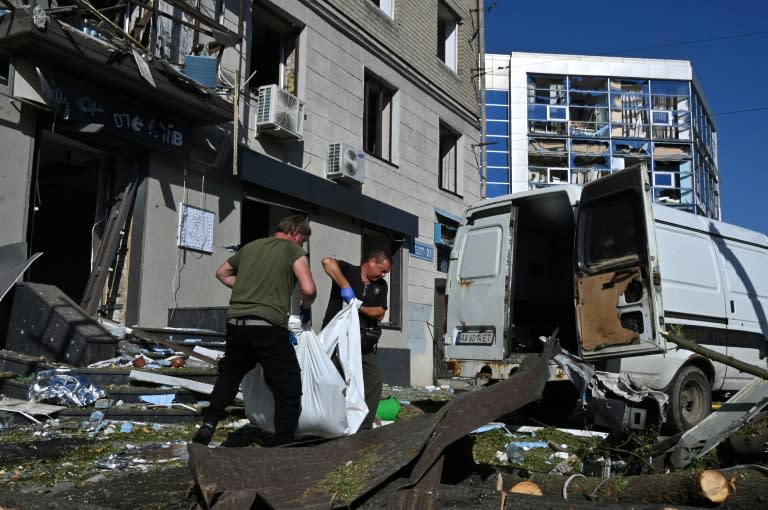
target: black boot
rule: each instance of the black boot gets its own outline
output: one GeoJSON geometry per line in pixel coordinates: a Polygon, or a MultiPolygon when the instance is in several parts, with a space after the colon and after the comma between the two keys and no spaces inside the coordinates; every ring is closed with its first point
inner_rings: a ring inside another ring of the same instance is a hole
{"type": "Polygon", "coordinates": [[[210,442],[213,436],[215,431],[216,425],[207,423],[203,423],[192,438],[192,442],[207,446],[210,442]]]}

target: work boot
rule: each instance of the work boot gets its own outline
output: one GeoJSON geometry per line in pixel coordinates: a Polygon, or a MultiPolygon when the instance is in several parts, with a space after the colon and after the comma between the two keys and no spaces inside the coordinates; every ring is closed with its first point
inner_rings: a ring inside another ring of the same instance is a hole
{"type": "Polygon", "coordinates": [[[207,446],[210,442],[214,434],[215,430],[215,425],[204,423],[200,427],[192,438],[192,442],[207,446]]]}

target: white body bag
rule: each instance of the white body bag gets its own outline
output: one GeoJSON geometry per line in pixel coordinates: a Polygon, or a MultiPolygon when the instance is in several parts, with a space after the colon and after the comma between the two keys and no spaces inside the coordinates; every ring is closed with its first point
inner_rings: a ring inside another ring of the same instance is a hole
{"type": "MultiPolygon", "coordinates": [[[[368,412],[364,396],[358,310],[362,303],[359,299],[352,299],[318,335],[310,329],[302,330],[299,317],[292,316],[288,327],[297,337],[296,353],[301,370],[302,386],[301,413],[295,437],[336,437],[353,434],[357,431],[368,412]],[[338,344],[339,357],[345,378],[339,373],[331,358],[332,353],[338,344]]],[[[261,364],[257,366],[244,377],[241,384],[246,416],[254,425],[267,432],[274,433],[274,396],[265,381],[261,364]]]]}

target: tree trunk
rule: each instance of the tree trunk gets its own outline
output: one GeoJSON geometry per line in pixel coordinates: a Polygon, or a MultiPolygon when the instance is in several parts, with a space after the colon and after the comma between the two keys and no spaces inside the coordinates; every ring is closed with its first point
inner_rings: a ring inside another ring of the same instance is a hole
{"type": "MultiPolygon", "coordinates": [[[[644,504],[648,503],[690,505],[721,503],[728,498],[731,488],[729,479],[718,471],[707,470],[663,474],[617,477],[608,479],[546,475],[533,475],[529,481],[535,483],[544,495],[550,497],[560,496],[570,500],[598,500],[604,502],[618,502],[630,504],[644,504]]],[[[509,492],[519,482],[521,478],[500,472],[502,490],[509,492]]]]}

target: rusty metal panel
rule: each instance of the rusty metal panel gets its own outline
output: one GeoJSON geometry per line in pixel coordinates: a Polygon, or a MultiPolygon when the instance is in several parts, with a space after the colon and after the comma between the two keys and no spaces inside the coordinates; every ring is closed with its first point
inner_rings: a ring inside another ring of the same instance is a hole
{"type": "Polygon", "coordinates": [[[632,268],[631,272],[612,272],[579,278],[577,282],[579,300],[576,308],[580,318],[582,350],[587,351],[593,351],[614,345],[624,345],[638,342],[639,333],[626,329],[619,320],[618,308],[619,300],[632,281],[641,281],[639,274],[639,268],[632,268]]]}
{"type": "Polygon", "coordinates": [[[549,375],[549,361],[559,349],[559,345],[555,339],[550,338],[545,345],[544,350],[540,356],[527,358],[517,371],[507,379],[477,391],[465,393],[456,398],[444,407],[446,416],[439,423],[410,475],[409,484],[416,484],[447,447],[458,439],[483,425],[538,399],[542,394],[549,375]]]}
{"type": "MultiPolygon", "coordinates": [[[[387,426],[332,440],[318,445],[275,448],[209,448],[195,444],[189,446],[190,462],[194,479],[208,506],[212,508],[232,491],[246,492],[276,508],[326,509],[349,504],[322,487],[334,472],[348,464],[366,466],[368,470],[356,492],[354,499],[367,493],[386,480],[416,457],[445,411],[441,409],[436,413],[397,422],[387,426]]],[[[239,508],[251,507],[247,504],[239,508]]]]}

